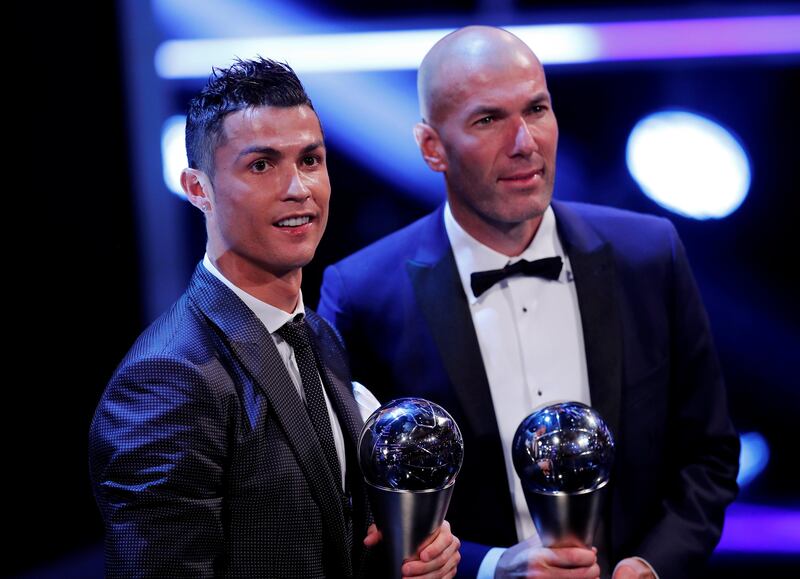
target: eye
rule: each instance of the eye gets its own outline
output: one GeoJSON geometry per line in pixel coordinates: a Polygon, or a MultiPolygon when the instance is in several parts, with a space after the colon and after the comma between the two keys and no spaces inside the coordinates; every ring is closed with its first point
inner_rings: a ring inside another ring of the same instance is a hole
{"type": "Polygon", "coordinates": [[[268,170],[269,166],[268,162],[264,159],[259,159],[254,162],[250,165],[250,169],[254,172],[258,173],[262,173],[268,170]]]}
{"type": "Polygon", "coordinates": [[[302,158],[301,162],[304,166],[308,167],[312,167],[321,164],[322,160],[320,156],[316,155],[307,155],[302,158]]]}
{"type": "Polygon", "coordinates": [[[477,120],[474,124],[480,126],[485,126],[490,124],[495,121],[495,117],[491,115],[487,115],[487,116],[481,118],[477,120]]]}

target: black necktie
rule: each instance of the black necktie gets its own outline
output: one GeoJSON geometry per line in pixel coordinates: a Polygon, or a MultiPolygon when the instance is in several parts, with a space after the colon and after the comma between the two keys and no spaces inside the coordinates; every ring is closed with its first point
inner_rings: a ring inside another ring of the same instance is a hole
{"type": "Polygon", "coordinates": [[[477,298],[496,283],[510,276],[517,274],[540,277],[551,280],[558,280],[562,267],[562,258],[557,256],[530,261],[522,260],[501,269],[471,273],[471,286],[474,294],[477,298]]]}
{"type": "Polygon", "coordinates": [[[300,314],[277,330],[278,334],[293,348],[305,395],[306,407],[317,435],[338,485],[341,484],[341,470],[335,445],[331,425],[331,418],[328,412],[318,371],[316,359],[311,343],[306,322],[300,314]]]}

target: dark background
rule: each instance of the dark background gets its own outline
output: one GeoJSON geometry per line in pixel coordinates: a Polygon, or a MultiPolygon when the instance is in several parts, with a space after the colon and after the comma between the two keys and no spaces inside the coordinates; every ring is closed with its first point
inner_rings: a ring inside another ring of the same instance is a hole
{"type": "MultiPolygon", "coordinates": [[[[87,7],[59,3],[30,10],[19,23],[28,41],[7,63],[7,136],[23,163],[12,160],[9,176],[23,174],[10,194],[22,202],[21,220],[8,219],[5,231],[19,232],[5,246],[25,271],[33,271],[33,289],[22,287],[26,315],[12,312],[14,345],[10,361],[23,381],[7,399],[7,494],[11,507],[9,563],[2,566],[4,575],[99,577],[102,527],[88,481],[87,434],[94,408],[111,373],[140,331],[152,320],[141,296],[153,273],[143,270],[133,186],[132,145],[123,53],[126,35],[135,35],[112,2],[87,7]]],[[[547,68],[561,134],[557,194],[671,217],[683,238],[707,304],[728,383],[733,416],[740,432],[759,431],[773,451],[767,469],[742,493],[741,501],[797,509],[800,498],[793,473],[795,418],[800,408],[795,370],[800,332],[796,284],[788,278],[797,261],[799,85],[800,60],[787,56],[640,62],[547,68]],[[753,189],[743,205],[727,219],[700,222],[670,214],[640,194],[624,166],[624,143],[630,129],[642,115],[673,105],[710,112],[747,142],[753,169],[753,189]]],[[[660,2],[643,7],[637,2],[436,2],[386,0],[378,3],[312,1],[305,4],[355,23],[435,17],[457,25],[523,12],[525,23],[612,19],[794,12],[800,11],[795,3],[736,6],[724,3],[660,2]]],[[[305,270],[304,294],[307,304],[316,304],[322,267],[428,212],[433,205],[408,197],[401,186],[381,178],[333,141],[329,143],[329,165],[334,192],[329,228],[314,262],[305,270]]],[[[797,555],[716,556],[712,576],[778,576],[798,561],[797,555]]],[[[180,275],[185,282],[204,250],[201,215],[174,197],[186,255],[180,275]]],[[[181,87],[181,98],[201,85],[181,87]]]]}

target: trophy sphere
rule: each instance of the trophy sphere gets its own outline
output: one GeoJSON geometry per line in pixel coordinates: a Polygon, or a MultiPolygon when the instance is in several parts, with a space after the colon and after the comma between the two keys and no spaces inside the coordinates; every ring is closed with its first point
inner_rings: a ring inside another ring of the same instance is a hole
{"type": "Polygon", "coordinates": [[[461,467],[463,459],[463,440],[459,429],[453,418],[440,406],[422,398],[400,398],[383,405],[368,418],[363,428],[359,442],[359,461],[366,481],[375,486],[390,490],[403,491],[424,491],[442,489],[452,484],[461,467]]]}
{"type": "Polygon", "coordinates": [[[589,492],[603,487],[608,481],[613,463],[614,443],[612,436],[604,421],[596,411],[582,403],[574,402],[565,402],[547,406],[535,411],[522,421],[515,435],[512,448],[514,465],[525,490],[529,492],[552,494],[575,494],[589,492]]]}

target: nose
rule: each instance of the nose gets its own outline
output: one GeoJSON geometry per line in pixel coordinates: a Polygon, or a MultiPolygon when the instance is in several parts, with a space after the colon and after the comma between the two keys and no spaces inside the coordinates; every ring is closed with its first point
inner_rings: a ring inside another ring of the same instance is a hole
{"type": "Polygon", "coordinates": [[[311,196],[310,190],[304,179],[304,177],[301,172],[297,167],[293,167],[293,168],[289,177],[290,180],[285,195],[285,200],[304,201],[311,196]]]}
{"type": "Polygon", "coordinates": [[[538,150],[538,146],[535,139],[531,128],[524,118],[519,118],[514,126],[513,145],[510,156],[529,156],[538,150]]]}

